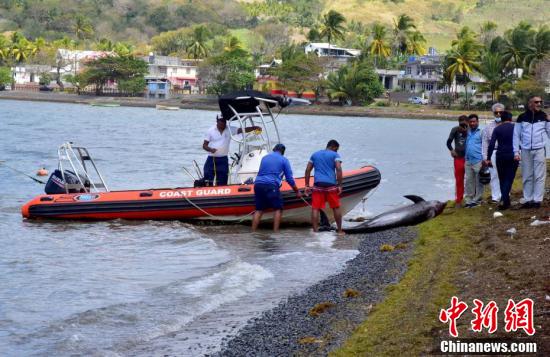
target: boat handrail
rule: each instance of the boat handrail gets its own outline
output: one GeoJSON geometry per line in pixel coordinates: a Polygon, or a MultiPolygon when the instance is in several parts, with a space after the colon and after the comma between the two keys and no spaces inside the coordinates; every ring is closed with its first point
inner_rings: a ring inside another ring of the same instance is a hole
{"type": "Polygon", "coordinates": [[[94,161],[86,148],[82,147],[73,147],[71,142],[65,142],[58,149],[59,168],[64,182],[67,182],[63,165],[63,161],[67,161],[78,181],[80,183],[75,185],[80,187],[71,187],[75,184],[65,184],[65,189],[68,194],[70,189],[78,188],[83,189],[87,192],[91,192],[92,188],[96,193],[103,189],[107,192],[109,192],[107,185],[94,161]],[[99,178],[100,182],[94,182],[92,177],[90,175],[86,166],[86,160],[90,163],[99,178]],[[86,187],[85,181],[88,181],[89,187],[86,187]]]}

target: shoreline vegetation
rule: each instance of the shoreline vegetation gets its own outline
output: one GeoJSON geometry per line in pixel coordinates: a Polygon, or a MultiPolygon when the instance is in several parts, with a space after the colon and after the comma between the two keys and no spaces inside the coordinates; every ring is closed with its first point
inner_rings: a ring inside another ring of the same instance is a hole
{"type": "MultiPolygon", "coordinates": [[[[80,104],[89,105],[93,103],[115,103],[129,107],[148,107],[153,108],[157,105],[173,106],[183,109],[220,111],[216,96],[187,96],[182,99],[178,98],[166,100],[155,100],[132,97],[112,97],[80,96],[75,94],[61,93],[26,92],[12,91],[0,91],[0,100],[11,100],[58,103],[80,104]]],[[[342,116],[388,118],[443,120],[456,121],[460,115],[471,112],[479,112],[475,110],[450,110],[427,106],[419,106],[402,103],[398,106],[383,107],[369,106],[343,106],[336,104],[315,104],[305,107],[299,107],[285,108],[284,114],[318,115],[325,116],[342,116]]],[[[483,111],[478,113],[481,120],[492,119],[492,113],[483,111]]]]}
{"type": "MultiPolygon", "coordinates": [[[[302,294],[292,297],[273,310],[252,321],[223,347],[221,355],[239,355],[274,351],[274,345],[293,355],[374,356],[417,355],[440,354],[438,341],[449,338],[448,325],[438,321],[439,311],[450,306],[451,297],[456,296],[470,307],[457,322],[460,339],[498,338],[515,342],[528,340],[537,343],[537,356],[550,352],[550,287],[549,283],[550,259],[550,232],[545,225],[530,225],[536,219],[547,220],[550,213],[550,201],[547,196],[540,209],[513,209],[504,211],[502,217],[494,218],[495,205],[486,204],[472,209],[456,209],[451,202],[443,214],[410,230],[390,230],[386,235],[370,234],[359,236],[359,258],[349,261],[344,272],[315,285],[302,294]],[[520,330],[511,334],[504,331],[504,310],[508,299],[521,300],[527,298],[534,299],[534,322],[536,333],[531,338],[520,330]],[[473,332],[470,327],[474,298],[486,303],[493,299],[499,306],[498,329],[494,334],[473,332]],[[339,294],[349,288],[350,277],[359,270],[365,279],[354,281],[352,293],[343,296],[370,297],[368,301],[357,299],[333,299],[320,310],[316,293],[328,285],[339,294]],[[385,259],[386,265],[394,259],[408,259],[408,266],[399,271],[393,270],[397,281],[377,285],[373,278],[372,270],[389,271],[392,263],[380,269],[380,259],[385,259]],[[278,332],[276,342],[269,339],[255,345],[250,336],[265,330],[278,332]],[[312,316],[304,306],[319,310],[312,316]],[[287,321],[303,320],[299,327],[287,321]],[[518,230],[513,236],[506,231],[511,228],[518,230]],[[401,239],[415,232],[417,238],[401,239]],[[287,330],[277,328],[281,325],[291,327],[287,330]],[[403,239],[406,244],[392,245],[403,239]]],[[[512,192],[514,200],[519,200],[521,193],[519,174],[512,192]]]]}
{"type": "MultiPolygon", "coordinates": [[[[450,338],[447,325],[438,321],[439,310],[448,308],[452,296],[456,296],[470,307],[457,322],[459,338],[465,339],[498,338],[519,341],[527,339],[538,344],[537,356],[550,352],[550,259],[550,230],[545,226],[530,225],[536,219],[547,220],[550,213],[550,201],[547,196],[541,208],[524,210],[514,209],[503,212],[505,216],[493,218],[497,206],[485,204],[475,209],[459,209],[449,207],[437,218],[420,225],[418,235],[408,270],[399,283],[387,289],[387,295],[384,301],[374,307],[372,313],[356,330],[342,347],[332,352],[332,356],[364,355],[388,356],[401,354],[406,350],[410,355],[439,354],[439,340],[450,338]],[[520,330],[514,333],[505,333],[503,312],[508,299],[521,300],[527,298],[534,299],[534,322],[536,333],[531,337],[520,330]],[[485,329],[480,333],[472,332],[470,325],[473,299],[479,299],[485,304],[494,299],[500,309],[498,320],[498,330],[492,335],[485,329]],[[512,235],[506,231],[514,227],[518,233],[512,235]]],[[[513,196],[517,201],[521,196],[521,179],[519,174],[514,185],[513,196]]],[[[550,165],[546,168],[550,174],[550,165]]]]}

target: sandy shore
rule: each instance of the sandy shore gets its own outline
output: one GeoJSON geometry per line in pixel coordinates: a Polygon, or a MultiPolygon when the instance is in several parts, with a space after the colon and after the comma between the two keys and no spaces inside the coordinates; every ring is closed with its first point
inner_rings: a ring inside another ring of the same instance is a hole
{"type": "MultiPolygon", "coordinates": [[[[117,103],[122,106],[143,107],[154,107],[158,104],[169,106],[176,106],[182,109],[191,109],[219,111],[216,96],[192,95],[166,100],[154,100],[142,98],[123,97],[119,98],[113,97],[80,96],[75,94],[47,92],[0,91],[0,99],[68,103],[82,104],[99,103],[117,103]]],[[[320,115],[327,116],[346,116],[392,118],[417,119],[456,120],[459,115],[467,113],[424,106],[414,106],[408,105],[385,107],[345,107],[337,105],[321,104],[316,104],[305,107],[291,107],[284,110],[286,114],[320,115]]],[[[490,112],[478,113],[481,119],[490,119],[490,112]]]]}
{"type": "Polygon", "coordinates": [[[359,324],[367,317],[373,305],[384,297],[385,288],[390,284],[397,283],[407,269],[407,262],[411,253],[412,242],[416,236],[416,229],[401,228],[379,233],[349,236],[343,239],[359,239],[358,249],[359,253],[355,258],[347,263],[344,271],[328,278],[307,289],[304,293],[291,297],[260,317],[252,319],[235,337],[226,342],[217,356],[268,356],[325,355],[342,344],[359,324]],[[385,244],[401,247],[390,252],[381,252],[380,247],[385,244]],[[316,305],[318,309],[317,314],[311,311],[316,305]]]}

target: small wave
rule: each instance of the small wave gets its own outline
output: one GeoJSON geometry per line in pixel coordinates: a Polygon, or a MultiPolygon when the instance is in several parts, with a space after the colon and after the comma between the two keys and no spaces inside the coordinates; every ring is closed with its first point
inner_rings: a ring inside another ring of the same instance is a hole
{"type": "Polygon", "coordinates": [[[336,235],[332,232],[321,232],[317,234],[318,240],[313,242],[306,243],[307,248],[308,247],[319,247],[328,249],[332,249],[334,241],[336,240],[336,235]]]}
{"type": "Polygon", "coordinates": [[[49,345],[41,345],[38,349],[47,354],[64,353],[124,353],[133,349],[138,345],[178,331],[195,319],[225,304],[235,301],[261,287],[267,279],[273,278],[273,274],[261,266],[239,261],[223,265],[223,270],[198,278],[178,281],[153,289],[148,297],[140,301],[113,305],[89,310],[78,313],[64,320],[53,323],[49,326],[23,336],[18,336],[19,344],[26,345],[32,349],[36,349],[35,340],[50,341],[49,345]]]}

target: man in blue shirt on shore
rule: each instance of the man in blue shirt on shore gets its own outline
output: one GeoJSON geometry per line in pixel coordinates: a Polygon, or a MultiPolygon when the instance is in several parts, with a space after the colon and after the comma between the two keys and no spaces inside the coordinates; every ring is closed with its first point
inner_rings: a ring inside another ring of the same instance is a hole
{"type": "Polygon", "coordinates": [[[282,216],[283,200],[280,190],[283,174],[298,198],[302,197],[294,180],[290,164],[288,160],[283,156],[286,148],[283,144],[278,144],[273,148],[273,152],[263,157],[260,166],[258,174],[255,181],[254,189],[256,210],[253,217],[252,230],[256,231],[265,210],[270,208],[274,210],[273,225],[273,231],[278,232],[282,216]]]}
{"type": "Polygon", "coordinates": [[[305,190],[306,194],[312,193],[312,224],[314,232],[318,231],[320,211],[325,208],[327,202],[332,210],[337,227],[338,235],[344,235],[342,228],[342,214],[340,206],[340,197],[342,190],[343,175],[341,166],[342,160],[340,156],[337,152],[339,148],[339,143],[335,140],[330,140],[327,144],[326,149],[317,151],[311,156],[305,171],[305,190]],[[314,170],[314,186],[312,190],[309,186],[311,171],[314,170]]]}
{"type": "Polygon", "coordinates": [[[480,205],[484,189],[484,187],[478,178],[483,165],[482,146],[482,134],[479,128],[479,117],[475,114],[470,114],[468,117],[468,121],[469,129],[466,141],[466,145],[465,160],[466,158],[465,169],[466,178],[465,187],[465,194],[466,208],[471,208],[480,205]]]}

